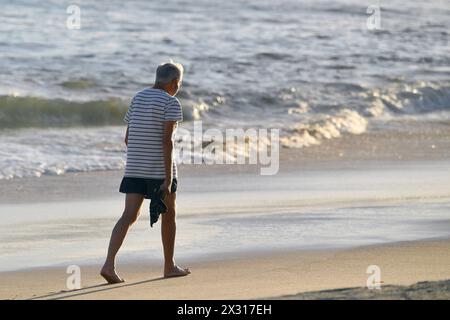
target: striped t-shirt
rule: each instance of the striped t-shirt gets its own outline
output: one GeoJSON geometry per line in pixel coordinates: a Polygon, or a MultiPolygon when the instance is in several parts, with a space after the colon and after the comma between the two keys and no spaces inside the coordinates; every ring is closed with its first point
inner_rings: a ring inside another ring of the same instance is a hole
{"type": "MultiPolygon", "coordinates": [[[[129,124],[128,134],[127,157],[125,172],[126,177],[150,178],[165,179],[165,174],[163,149],[162,140],[163,142],[164,121],[182,121],[183,118],[181,106],[177,98],[173,97],[162,89],[146,88],[135,95],[123,120],[129,124]]],[[[177,169],[175,161],[173,161],[173,177],[177,177],[177,169]]]]}

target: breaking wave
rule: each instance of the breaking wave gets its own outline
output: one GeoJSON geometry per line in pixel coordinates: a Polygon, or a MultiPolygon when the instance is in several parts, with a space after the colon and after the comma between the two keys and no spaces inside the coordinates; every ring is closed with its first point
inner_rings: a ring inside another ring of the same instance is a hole
{"type": "Polygon", "coordinates": [[[299,148],[320,144],[322,140],[330,139],[340,137],[343,133],[358,134],[365,133],[368,124],[368,120],[355,111],[345,109],[333,116],[328,115],[320,117],[321,118],[310,123],[304,124],[298,124],[291,129],[286,131],[280,139],[282,146],[289,148],[299,148]]]}
{"type": "Polygon", "coordinates": [[[50,127],[81,126],[93,126],[112,125],[121,123],[127,107],[123,100],[117,99],[103,100],[83,102],[68,101],[61,99],[49,99],[37,97],[0,96],[0,128],[50,127]]]}
{"type": "Polygon", "coordinates": [[[405,84],[393,87],[386,90],[375,90],[370,93],[374,100],[374,104],[378,105],[395,114],[400,114],[419,115],[425,113],[440,111],[450,110],[450,86],[438,86],[440,85],[425,82],[421,82],[414,85],[405,84]]]}

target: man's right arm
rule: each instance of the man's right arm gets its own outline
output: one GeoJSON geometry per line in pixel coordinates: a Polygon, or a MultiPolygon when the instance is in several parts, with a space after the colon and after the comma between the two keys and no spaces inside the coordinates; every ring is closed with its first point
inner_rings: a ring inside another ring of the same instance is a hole
{"type": "Polygon", "coordinates": [[[128,141],[129,129],[129,125],[127,125],[127,128],[124,143],[125,141],[126,147],[128,145],[128,141]]]}

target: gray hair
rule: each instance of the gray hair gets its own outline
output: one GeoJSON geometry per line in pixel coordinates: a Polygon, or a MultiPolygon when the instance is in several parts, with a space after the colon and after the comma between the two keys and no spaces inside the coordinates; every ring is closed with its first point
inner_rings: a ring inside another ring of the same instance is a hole
{"type": "Polygon", "coordinates": [[[171,82],[176,79],[182,80],[184,69],[182,65],[171,61],[172,62],[165,63],[158,66],[156,73],[156,77],[155,84],[161,84],[165,85],[170,83],[171,82]]]}

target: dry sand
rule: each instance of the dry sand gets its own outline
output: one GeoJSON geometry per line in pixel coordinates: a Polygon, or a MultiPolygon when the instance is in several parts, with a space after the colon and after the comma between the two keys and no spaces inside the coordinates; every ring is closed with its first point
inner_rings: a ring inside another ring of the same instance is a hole
{"type": "Polygon", "coordinates": [[[359,289],[326,292],[321,295],[315,294],[301,295],[297,298],[370,298],[373,294],[379,299],[384,287],[391,298],[448,298],[448,292],[445,288],[445,282],[442,290],[434,290],[434,294],[429,293],[425,296],[410,294],[406,296],[401,295],[402,288],[391,285],[410,285],[420,281],[432,281],[450,279],[450,241],[438,240],[409,242],[378,246],[371,246],[339,251],[313,251],[280,253],[261,256],[244,257],[219,261],[203,262],[190,265],[193,273],[188,277],[173,279],[162,279],[160,267],[141,264],[123,265],[120,269],[121,273],[127,280],[126,284],[110,285],[103,285],[103,281],[97,274],[99,266],[85,266],[81,268],[82,278],[82,290],[67,291],[66,286],[67,275],[64,268],[51,268],[17,272],[10,272],[1,274],[0,298],[7,299],[249,299],[282,297],[303,292],[355,287],[363,287],[359,289]],[[382,289],[374,291],[365,288],[368,276],[366,272],[369,265],[378,265],[381,270],[382,289]]]}

